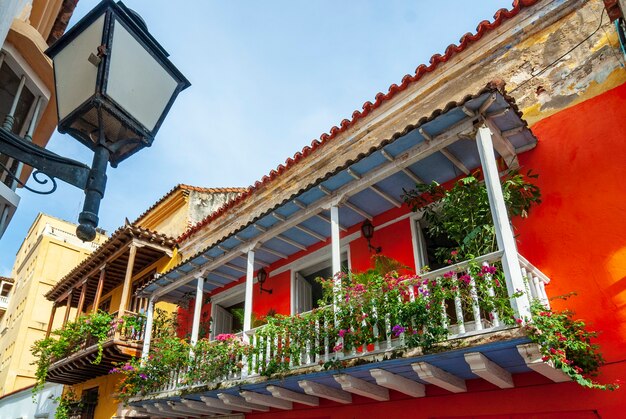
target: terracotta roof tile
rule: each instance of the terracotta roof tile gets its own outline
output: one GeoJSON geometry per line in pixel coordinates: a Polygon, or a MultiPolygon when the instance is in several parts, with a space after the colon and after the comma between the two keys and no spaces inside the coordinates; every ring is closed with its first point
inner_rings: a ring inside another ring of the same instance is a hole
{"type": "Polygon", "coordinates": [[[354,110],[351,120],[345,119],[340,123],[340,127],[334,126],[326,133],[321,134],[319,140],[313,140],[310,146],[305,146],[300,152],[296,152],[292,158],[287,158],[283,168],[279,167],[278,171],[274,170],[257,181],[238,197],[226,203],[219,209],[180,235],[177,240],[179,243],[187,239],[208,224],[219,217],[233,207],[238,205],[249,197],[257,190],[263,187],[290,168],[342,133],[399,93],[403,91],[410,85],[420,80],[424,75],[433,71],[442,63],[447,62],[455,55],[461,52],[509,19],[515,16],[523,9],[538,3],[541,0],[514,0],[510,10],[500,9],[495,13],[493,22],[485,20],[479,23],[474,34],[470,33],[463,35],[457,45],[452,44],[447,47],[444,54],[434,54],[430,59],[430,65],[421,64],[416,69],[414,74],[408,74],[403,77],[400,85],[392,84],[389,88],[387,93],[380,92],[376,94],[374,103],[367,101],[362,106],[362,110],[354,110]]]}

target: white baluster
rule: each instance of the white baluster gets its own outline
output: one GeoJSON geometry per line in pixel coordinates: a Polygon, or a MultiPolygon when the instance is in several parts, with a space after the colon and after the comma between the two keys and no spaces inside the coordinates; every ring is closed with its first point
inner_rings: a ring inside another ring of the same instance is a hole
{"type": "Polygon", "coordinates": [[[465,329],[463,313],[462,309],[462,305],[460,297],[460,286],[457,274],[454,274],[453,278],[453,282],[456,286],[456,290],[454,293],[454,303],[457,320],[458,334],[463,334],[466,332],[465,329]]]}
{"type": "MultiPolygon", "coordinates": [[[[487,289],[488,295],[493,302],[495,295],[495,291],[493,285],[493,279],[491,274],[485,274],[484,277],[485,281],[487,281],[488,287],[487,289]]],[[[492,321],[493,327],[497,327],[500,325],[500,321],[498,312],[494,310],[494,311],[490,312],[491,319],[492,321]]],[[[483,262],[483,267],[489,267],[489,262],[483,262]]]]}
{"type": "Polygon", "coordinates": [[[372,334],[373,332],[374,340],[374,350],[376,351],[380,349],[380,342],[379,344],[380,337],[380,333],[378,325],[378,320],[377,310],[375,305],[375,301],[372,301],[372,319],[373,325],[374,323],[372,334]]]}
{"type": "Polygon", "coordinates": [[[320,325],[319,318],[316,318],[315,323],[315,333],[314,331],[315,336],[314,345],[315,350],[314,359],[314,363],[318,363],[320,360],[319,348],[320,342],[320,325]]]}
{"type": "Polygon", "coordinates": [[[473,315],[475,326],[474,330],[478,331],[483,329],[482,321],[480,312],[480,308],[475,280],[473,276],[470,276],[470,284],[469,282],[470,290],[470,294],[472,301],[472,307],[473,315]]]}

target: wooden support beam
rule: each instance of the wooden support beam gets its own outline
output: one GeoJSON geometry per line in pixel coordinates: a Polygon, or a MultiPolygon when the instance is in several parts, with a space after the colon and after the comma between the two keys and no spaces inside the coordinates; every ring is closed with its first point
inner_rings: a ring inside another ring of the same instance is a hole
{"type": "Polygon", "coordinates": [[[426,142],[432,142],[433,138],[432,136],[423,129],[423,127],[419,127],[418,130],[418,131],[424,138],[426,142]]]}
{"type": "Polygon", "coordinates": [[[293,409],[293,402],[285,400],[271,396],[254,392],[248,391],[240,391],[240,393],[247,402],[259,405],[261,405],[284,410],[289,410],[293,409]]]}
{"type": "Polygon", "coordinates": [[[55,301],[53,304],[51,313],[49,321],[47,327],[46,334],[46,338],[48,338],[50,336],[52,329],[55,316],[57,307],[57,305],[55,301]]]}
{"type": "Polygon", "coordinates": [[[225,393],[219,393],[218,396],[225,404],[234,408],[242,408],[261,411],[265,412],[269,411],[269,407],[257,404],[247,402],[243,397],[233,395],[225,393]]]}
{"type": "Polygon", "coordinates": [[[493,146],[500,156],[502,157],[508,168],[513,169],[519,168],[519,163],[515,149],[509,140],[505,138],[497,125],[492,119],[484,118],[484,122],[491,132],[492,136],[493,146]]]}
{"type": "MultiPolygon", "coordinates": [[[[330,217],[320,213],[315,214],[316,217],[328,223],[330,223],[331,222],[330,217]]],[[[341,231],[346,232],[347,232],[348,229],[345,227],[341,225],[339,227],[341,231]]]]}
{"type": "Polygon", "coordinates": [[[465,353],[464,356],[465,360],[470,367],[473,373],[487,381],[501,388],[513,388],[514,386],[513,380],[510,373],[489,359],[481,353],[477,352],[473,352],[471,353],[465,353]]]}
{"type": "Polygon", "coordinates": [[[246,272],[246,268],[241,267],[230,263],[226,263],[222,266],[224,266],[228,268],[239,272],[245,274],[246,272]]]}
{"type": "Polygon", "coordinates": [[[277,234],[274,238],[275,238],[284,242],[301,250],[306,250],[307,248],[306,246],[293,240],[288,238],[281,234],[277,234]]]}
{"type": "Polygon", "coordinates": [[[161,417],[166,418],[170,418],[174,416],[164,413],[156,407],[157,406],[147,404],[143,404],[142,406],[149,414],[149,416],[161,417]]]}
{"type": "Polygon", "coordinates": [[[394,374],[382,369],[371,369],[370,373],[380,387],[381,386],[390,389],[415,397],[425,397],[425,386],[422,384],[396,374],[394,374]]]}
{"type": "Polygon", "coordinates": [[[402,203],[398,200],[380,189],[377,185],[372,185],[368,188],[373,191],[387,201],[398,208],[402,207],[402,203]]]}
{"type": "Polygon", "coordinates": [[[308,395],[272,385],[268,385],[266,388],[272,395],[272,396],[276,398],[298,403],[310,406],[319,406],[319,398],[314,396],[308,395]]]}
{"type": "Polygon", "coordinates": [[[340,403],[345,404],[350,404],[352,400],[351,394],[346,391],[324,385],[308,380],[302,380],[298,382],[299,386],[309,395],[327,399],[340,403]]]}
{"type": "Polygon", "coordinates": [[[273,255],[287,260],[288,256],[282,253],[269,248],[265,246],[262,246],[258,249],[264,251],[273,255]]]}
{"type": "Polygon", "coordinates": [[[80,316],[82,312],[85,300],[86,293],[87,289],[87,282],[86,282],[82,285],[81,289],[81,293],[79,299],[75,320],[77,320],[80,316]]]}
{"type": "MultiPolygon", "coordinates": [[[[492,93],[483,103],[478,110],[478,114],[482,115],[486,113],[489,107],[495,102],[497,98],[496,93],[492,93]]],[[[505,108],[508,109],[508,108],[509,107],[505,108]]]]}
{"type": "Polygon", "coordinates": [[[94,312],[95,314],[98,310],[103,289],[106,275],[106,269],[104,264],[100,269],[100,273],[96,292],[92,309],[93,314],[94,312]]]}
{"type": "Polygon", "coordinates": [[[224,273],[214,270],[210,272],[213,274],[219,276],[232,281],[238,281],[239,279],[239,277],[235,277],[235,276],[224,273]]]}
{"type": "Polygon", "coordinates": [[[171,402],[167,402],[168,406],[175,412],[180,412],[183,416],[190,417],[202,417],[206,416],[206,410],[200,411],[190,408],[183,404],[178,402],[174,402],[170,401],[171,402]]]}
{"type": "MultiPolygon", "coordinates": [[[[408,177],[417,184],[424,184],[425,182],[418,176],[409,169],[407,168],[402,168],[400,171],[408,177]]],[[[382,149],[381,148],[381,153],[387,160],[391,162],[395,161],[395,157],[391,156],[386,150],[382,149]]]]}
{"type": "Polygon", "coordinates": [[[464,380],[441,369],[425,362],[419,362],[417,363],[411,364],[414,370],[418,375],[420,379],[429,383],[445,389],[454,393],[467,392],[466,385],[464,380]]]}
{"type": "Polygon", "coordinates": [[[137,251],[137,246],[133,241],[129,247],[129,254],[125,276],[120,303],[118,314],[118,318],[122,318],[124,315],[128,307],[130,292],[132,281],[133,269],[137,251]]]}
{"type": "Polygon", "coordinates": [[[161,403],[154,403],[154,405],[158,410],[161,414],[167,414],[171,416],[178,417],[185,417],[189,416],[188,414],[178,411],[175,410],[165,402],[161,403]]]}
{"type": "Polygon", "coordinates": [[[225,404],[221,399],[205,396],[200,396],[200,398],[210,409],[214,409],[231,410],[239,412],[250,412],[253,410],[250,408],[246,408],[238,406],[234,406],[225,404]]]}
{"type": "Polygon", "coordinates": [[[337,374],[333,376],[337,382],[341,385],[343,390],[348,392],[379,401],[389,401],[389,393],[388,389],[356,377],[351,376],[347,374],[337,374]]]}
{"type": "Polygon", "coordinates": [[[546,362],[542,360],[543,355],[538,344],[532,343],[527,344],[518,345],[517,350],[524,360],[527,366],[534,371],[546,377],[555,382],[562,382],[571,381],[571,378],[561,370],[555,368],[552,362],[546,362]]]}
{"type": "Polygon", "coordinates": [[[365,211],[353,204],[348,201],[346,201],[342,203],[342,205],[365,218],[371,221],[373,221],[373,216],[369,214],[365,211]]]}
{"type": "Polygon", "coordinates": [[[317,239],[317,240],[324,241],[326,240],[326,237],[308,228],[301,225],[295,225],[294,228],[295,228],[317,239]]]}
{"type": "Polygon", "coordinates": [[[462,172],[466,175],[470,175],[470,170],[450,151],[445,147],[440,150],[440,151],[448,160],[462,172]]]}
{"type": "Polygon", "coordinates": [[[232,410],[210,407],[205,403],[200,402],[186,399],[182,399],[181,402],[186,406],[195,410],[207,412],[217,414],[229,414],[232,410]]]}
{"type": "Polygon", "coordinates": [[[69,317],[71,306],[72,295],[73,289],[70,289],[70,291],[67,297],[66,309],[62,326],[64,327],[66,325],[69,318],[69,317]]]}

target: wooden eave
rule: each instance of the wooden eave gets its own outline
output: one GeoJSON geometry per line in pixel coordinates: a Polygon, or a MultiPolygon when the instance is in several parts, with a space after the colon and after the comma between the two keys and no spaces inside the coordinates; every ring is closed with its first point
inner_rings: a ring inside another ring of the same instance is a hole
{"type": "Polygon", "coordinates": [[[103,344],[103,355],[100,364],[94,364],[93,361],[97,358],[98,350],[98,346],[94,345],[79,351],[67,357],[55,362],[49,367],[48,372],[47,381],[67,385],[74,385],[100,376],[107,375],[118,363],[127,361],[132,357],[136,357],[140,355],[142,346],[142,342],[129,342],[111,339],[103,344]]]}
{"type": "Polygon", "coordinates": [[[133,244],[137,246],[137,251],[133,268],[133,276],[139,273],[166,255],[171,255],[176,244],[173,238],[131,225],[126,225],[119,229],[104,243],[77,266],[51,289],[45,296],[49,300],[59,304],[66,300],[71,290],[71,306],[77,307],[80,296],[79,289],[83,284],[87,284],[85,306],[89,305],[94,301],[101,269],[105,268],[105,280],[102,295],[106,294],[123,283],[127,268],[130,248],[133,244]]]}

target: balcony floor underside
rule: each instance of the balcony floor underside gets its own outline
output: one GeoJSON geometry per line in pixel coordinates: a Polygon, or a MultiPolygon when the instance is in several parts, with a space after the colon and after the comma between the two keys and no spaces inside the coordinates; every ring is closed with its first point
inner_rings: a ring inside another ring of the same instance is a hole
{"type": "Polygon", "coordinates": [[[70,356],[54,363],[50,367],[48,372],[47,381],[61,384],[70,385],[76,384],[96,377],[108,374],[110,370],[114,368],[116,363],[128,361],[132,356],[139,356],[141,348],[141,344],[136,344],[111,340],[107,342],[103,343],[103,355],[100,363],[94,364],[98,354],[98,349],[97,345],[93,345],[70,356]]]}
{"type": "MultiPolygon", "coordinates": [[[[346,368],[325,370],[320,366],[312,366],[295,369],[289,372],[287,376],[272,378],[252,376],[244,380],[231,380],[212,386],[198,386],[165,393],[148,395],[131,401],[132,405],[140,409],[154,410],[165,405],[174,410],[188,408],[180,401],[187,400],[201,404],[208,398],[216,400],[218,405],[234,412],[247,411],[240,406],[230,404],[229,398],[237,403],[256,402],[256,397],[263,408],[251,410],[266,410],[279,396],[269,391],[278,387],[294,393],[313,395],[322,398],[333,398],[324,396],[324,389],[329,394],[338,393],[346,396],[347,392],[379,400],[385,400],[376,397],[376,392],[382,390],[383,395],[393,388],[388,382],[378,385],[371,370],[384,370],[384,374],[391,378],[400,377],[400,388],[410,384],[406,380],[424,385],[427,398],[432,384],[445,388],[446,384],[437,383],[436,378],[451,379],[453,384],[465,387],[465,381],[480,378],[475,372],[481,370],[471,366],[465,354],[478,353],[478,358],[491,360],[497,370],[505,371],[504,377],[531,371],[526,362],[518,350],[518,346],[526,344],[530,342],[521,329],[514,328],[446,342],[439,352],[423,355],[417,350],[405,350],[399,349],[367,355],[360,355],[346,358],[346,368]],[[435,381],[427,375],[418,374],[416,365],[425,365],[427,369],[433,366],[435,381]],[[305,392],[302,381],[312,382],[314,389],[323,391],[317,394],[309,389],[305,392]],[[347,377],[348,383],[344,380],[341,385],[337,376],[347,377]],[[444,375],[438,375],[437,371],[443,371],[444,375]],[[366,394],[371,390],[372,394],[366,394]],[[227,401],[225,407],[223,401],[227,401]]],[[[191,413],[187,412],[187,416],[194,417],[191,413]]],[[[457,390],[453,392],[463,392],[467,390],[457,390]]],[[[511,387],[515,383],[511,380],[511,387]]]]}

